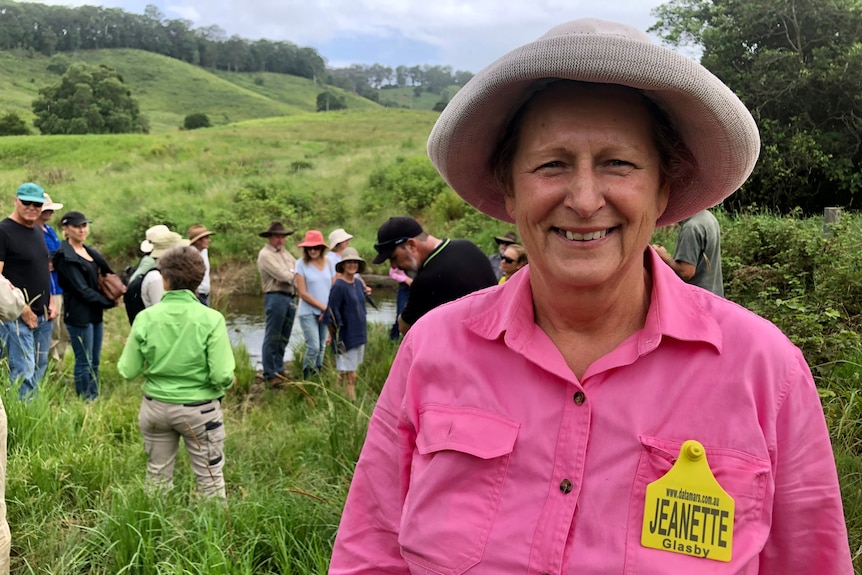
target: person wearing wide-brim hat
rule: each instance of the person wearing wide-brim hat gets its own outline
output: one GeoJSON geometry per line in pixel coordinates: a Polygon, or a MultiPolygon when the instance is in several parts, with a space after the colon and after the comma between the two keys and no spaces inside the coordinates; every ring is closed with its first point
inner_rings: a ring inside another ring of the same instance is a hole
{"type": "Polygon", "coordinates": [[[489,260],[498,282],[501,280],[504,275],[502,268],[502,256],[508,246],[518,243],[517,236],[514,231],[510,231],[501,236],[494,236],[494,239],[497,246],[497,251],[489,256],[489,260]]]}
{"type": "Polygon", "coordinates": [[[329,252],[327,252],[326,257],[335,265],[340,261],[343,250],[349,246],[349,242],[354,237],[342,228],[337,228],[330,233],[328,237],[329,252]]]}
{"type": "Polygon", "coordinates": [[[542,37],[499,58],[462,87],[442,112],[428,140],[429,158],[453,190],[483,213],[515,225],[531,263],[500,286],[480,291],[429,312],[411,328],[400,347],[370,423],[335,540],[329,573],[342,575],[384,565],[388,572],[487,573],[853,573],[834,459],[817,391],[801,352],[772,324],[708,291],[684,283],[649,246],[652,232],[719,203],[745,182],[758,157],[761,142],[752,116],[731,90],[697,62],[661,46],[630,26],[596,20],[580,20],[559,25],[542,37]]]}
{"type": "Polygon", "coordinates": [[[129,268],[127,284],[131,284],[138,277],[146,274],[156,266],[156,260],[151,255],[154,248],[152,241],[155,237],[168,233],[171,230],[165,225],[159,224],[148,228],[145,232],[145,238],[141,243],[139,249],[143,254],[133,271],[129,268]]]}
{"type": "Polygon", "coordinates": [[[196,295],[201,303],[208,306],[211,287],[210,276],[210,265],[208,255],[208,248],[210,244],[211,237],[215,232],[207,230],[206,226],[199,224],[193,224],[187,230],[187,236],[189,243],[199,251],[204,262],[205,266],[205,272],[203,280],[196,290],[196,295]]]}
{"type": "Polygon", "coordinates": [[[365,271],[366,263],[355,248],[347,247],[342,253],[342,258],[335,266],[338,276],[334,283],[330,292],[326,314],[326,320],[332,328],[332,345],[335,353],[336,369],[338,373],[337,384],[343,387],[348,397],[353,401],[356,397],[357,370],[364,360],[364,352],[367,341],[367,326],[364,287],[357,276],[365,271]]]}
{"type": "Polygon", "coordinates": [[[158,261],[161,256],[174,247],[185,246],[189,246],[189,240],[182,237],[179,233],[168,230],[167,231],[159,229],[152,236],[151,240],[153,247],[150,255],[156,262],[156,267],[145,275],[141,285],[141,298],[145,307],[150,307],[158,303],[161,299],[165,292],[161,275],[158,271],[158,261]]]}
{"type": "Polygon", "coordinates": [[[331,288],[336,276],[335,266],[325,256],[325,251],[329,247],[324,240],[322,232],[318,230],[308,230],[302,242],[297,244],[303,251],[303,255],[296,265],[296,286],[300,301],[297,313],[306,344],[303,360],[303,377],[307,379],[318,374],[322,367],[328,331],[324,316],[331,288]]]}
{"type": "Polygon", "coordinates": [[[261,352],[262,374],[266,385],[278,388],[290,379],[285,370],[284,356],[296,315],[296,259],[285,247],[285,238],[295,232],[286,229],[281,221],[273,221],[267,230],[258,234],[262,237],[267,238],[267,242],[258,253],[257,264],[264,296],[265,329],[261,352]]]}

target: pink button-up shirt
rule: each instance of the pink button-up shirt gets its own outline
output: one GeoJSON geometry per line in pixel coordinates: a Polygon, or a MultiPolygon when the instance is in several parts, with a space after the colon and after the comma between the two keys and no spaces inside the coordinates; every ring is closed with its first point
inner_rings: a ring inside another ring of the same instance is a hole
{"type": "Polygon", "coordinates": [[[534,320],[528,267],[502,286],[480,291],[430,312],[406,335],[374,412],[335,543],[330,573],[657,575],[763,574],[770,575],[849,575],[853,572],[833,456],[818,394],[801,353],[769,322],[722,298],[684,283],[649,249],[654,281],[646,325],[588,368],[579,382],[558,350],[534,320]],[[641,546],[646,486],[669,471],[683,442],[691,438],[703,444],[714,477],[736,503],[731,562],[726,563],[641,546]]]}

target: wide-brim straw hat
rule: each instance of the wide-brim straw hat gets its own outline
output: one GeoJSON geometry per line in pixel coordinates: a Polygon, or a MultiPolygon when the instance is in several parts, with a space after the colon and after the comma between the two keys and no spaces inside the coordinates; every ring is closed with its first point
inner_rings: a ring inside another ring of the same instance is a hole
{"type": "Polygon", "coordinates": [[[189,240],[190,244],[193,244],[200,239],[205,237],[210,236],[215,234],[215,232],[207,230],[207,229],[204,225],[197,224],[190,226],[187,230],[187,237],[189,240]]]}
{"type": "Polygon", "coordinates": [[[351,247],[346,247],[342,253],[342,259],[336,264],[335,268],[338,273],[343,273],[344,264],[351,262],[357,262],[359,266],[357,273],[364,273],[366,266],[365,259],[361,258],[357,250],[351,247]]]}
{"type": "Polygon", "coordinates": [[[143,253],[150,254],[154,248],[152,241],[152,239],[158,236],[168,234],[171,230],[165,225],[160,224],[148,228],[145,232],[145,240],[140,245],[140,249],[143,253]]]}
{"type": "Polygon", "coordinates": [[[296,245],[300,247],[309,247],[322,246],[328,250],[329,247],[324,240],[322,232],[318,230],[310,230],[306,232],[303,241],[296,245]]]}
{"type": "Polygon", "coordinates": [[[53,202],[49,194],[45,193],[44,196],[44,201],[43,205],[41,209],[42,212],[49,211],[57,211],[61,210],[65,205],[61,203],[53,202]]]}
{"type": "Polygon", "coordinates": [[[159,233],[153,236],[151,240],[154,247],[151,253],[152,258],[158,258],[173,247],[190,245],[189,240],[184,238],[179,234],[169,230],[167,233],[159,233]]]}
{"type": "Polygon", "coordinates": [[[733,92],[703,66],[683,55],[653,43],[647,35],[627,25],[592,19],[582,19],[559,25],[537,40],[511,51],[475,75],[449,102],[433,128],[428,143],[428,155],[443,178],[462,198],[482,212],[500,220],[513,222],[504,205],[504,191],[491,170],[491,158],[514,114],[543,83],[537,81],[550,78],[622,85],[638,89],[667,113],[674,127],[696,160],[697,169],[688,181],[672,190],[666,210],[658,220],[659,226],[672,224],[718,204],[742,185],[753,169],[760,151],[759,131],[750,113],[733,92]]]}

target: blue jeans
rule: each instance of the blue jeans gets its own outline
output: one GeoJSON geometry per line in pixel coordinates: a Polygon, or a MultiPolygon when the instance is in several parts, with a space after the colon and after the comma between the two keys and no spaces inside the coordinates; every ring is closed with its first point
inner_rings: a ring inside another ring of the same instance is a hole
{"type": "Polygon", "coordinates": [[[296,313],[296,304],[293,296],[280,292],[267,292],[264,301],[265,323],[265,331],[261,354],[264,378],[269,379],[284,373],[284,354],[292,329],[296,313]]]}
{"type": "Polygon", "coordinates": [[[98,385],[98,378],[101,350],[103,338],[103,323],[91,323],[84,327],[67,325],[71,344],[75,358],[73,371],[76,393],[85,400],[94,400],[99,396],[98,385]]]}
{"type": "Polygon", "coordinates": [[[328,334],[328,328],[326,324],[318,321],[319,316],[309,314],[299,316],[300,324],[305,340],[306,344],[305,354],[303,358],[303,370],[320,370],[322,367],[326,342],[328,334]]]}
{"type": "Polygon", "coordinates": [[[390,331],[390,339],[397,341],[401,336],[399,327],[398,318],[406,305],[409,297],[409,286],[402,281],[398,286],[396,297],[396,319],[390,331]]]}
{"type": "Polygon", "coordinates": [[[36,394],[38,382],[42,380],[47,370],[48,355],[53,324],[40,315],[36,329],[30,329],[21,318],[11,322],[0,322],[0,339],[8,359],[11,384],[19,384],[19,400],[36,394]]]}

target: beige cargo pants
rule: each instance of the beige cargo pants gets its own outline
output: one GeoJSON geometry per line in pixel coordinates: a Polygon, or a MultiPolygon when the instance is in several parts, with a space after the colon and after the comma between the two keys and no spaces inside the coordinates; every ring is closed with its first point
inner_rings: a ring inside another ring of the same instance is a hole
{"type": "Polygon", "coordinates": [[[191,467],[196,477],[198,491],[208,497],[225,497],[225,485],[223,473],[225,433],[221,403],[217,400],[181,405],[164,402],[144,396],[139,413],[139,425],[148,457],[147,466],[147,484],[151,487],[171,488],[176,456],[181,436],[189,457],[191,467]]]}

